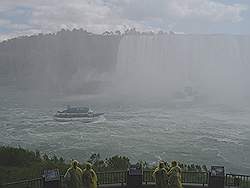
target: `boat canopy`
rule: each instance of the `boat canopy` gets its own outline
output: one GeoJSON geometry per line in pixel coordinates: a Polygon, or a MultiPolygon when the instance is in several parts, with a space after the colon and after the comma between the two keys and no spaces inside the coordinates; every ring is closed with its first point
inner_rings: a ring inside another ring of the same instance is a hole
{"type": "Polygon", "coordinates": [[[87,113],[91,110],[87,107],[68,107],[67,109],[62,111],[61,113],[87,113]]]}

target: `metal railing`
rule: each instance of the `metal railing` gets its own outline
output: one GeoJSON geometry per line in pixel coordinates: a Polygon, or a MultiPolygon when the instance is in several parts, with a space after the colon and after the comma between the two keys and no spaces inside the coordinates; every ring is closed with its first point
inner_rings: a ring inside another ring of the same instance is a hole
{"type": "Polygon", "coordinates": [[[153,177],[153,171],[151,170],[144,170],[143,173],[143,182],[146,184],[150,183],[155,182],[154,178],[153,177]]]}
{"type": "Polygon", "coordinates": [[[250,177],[249,175],[245,175],[231,174],[226,174],[225,181],[225,185],[230,188],[231,187],[246,188],[250,188],[250,177]]]}
{"type": "MultiPolygon", "coordinates": [[[[104,172],[97,172],[98,180],[98,185],[113,184],[119,184],[123,185],[126,184],[127,180],[127,171],[108,171],[104,172]]],[[[250,176],[244,175],[230,174],[226,174],[225,179],[225,186],[231,188],[229,187],[236,188],[234,187],[243,188],[250,188],[250,176]]],[[[206,172],[182,172],[182,182],[185,183],[197,184],[204,185],[208,184],[208,173],[206,172]]],[[[35,178],[37,179],[26,180],[15,182],[3,184],[2,186],[0,185],[1,188],[43,188],[44,184],[43,179],[41,178],[35,178]]],[[[144,170],[143,173],[143,183],[147,184],[150,183],[154,183],[155,181],[152,175],[153,171],[149,170],[144,170]]],[[[64,178],[61,175],[60,182],[62,188],[63,186],[64,178]]]]}
{"type": "Polygon", "coordinates": [[[4,184],[1,186],[0,184],[0,187],[9,188],[43,188],[43,183],[42,178],[35,178],[37,179],[26,180],[14,182],[4,184]]]}
{"type": "Polygon", "coordinates": [[[127,179],[127,171],[112,171],[108,172],[97,172],[98,182],[99,185],[108,184],[119,184],[117,183],[124,185],[122,184],[126,183],[127,179]]]}
{"type": "Polygon", "coordinates": [[[208,173],[206,172],[182,172],[182,182],[185,183],[198,184],[202,184],[203,186],[207,184],[208,184],[208,173]]]}
{"type": "MultiPolygon", "coordinates": [[[[208,184],[208,173],[206,172],[182,172],[181,176],[182,178],[182,183],[188,183],[197,184],[201,184],[203,185],[208,184]]],[[[155,182],[155,181],[152,175],[153,173],[153,171],[149,170],[144,170],[143,173],[143,182],[147,183],[145,184],[150,183],[155,182]]]]}
{"type": "MultiPolygon", "coordinates": [[[[126,183],[127,179],[127,171],[108,171],[106,172],[98,172],[96,173],[98,178],[98,185],[113,184],[119,184],[123,185],[126,183]]],[[[2,187],[0,184],[0,188],[43,188],[44,186],[44,182],[42,178],[35,178],[37,179],[26,180],[8,183],[2,185],[2,187]]],[[[60,176],[60,183],[61,187],[64,187],[64,176],[60,176]]]]}

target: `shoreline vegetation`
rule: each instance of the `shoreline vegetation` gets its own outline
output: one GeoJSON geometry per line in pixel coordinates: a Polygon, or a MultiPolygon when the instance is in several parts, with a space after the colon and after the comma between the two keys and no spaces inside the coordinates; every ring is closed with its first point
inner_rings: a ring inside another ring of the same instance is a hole
{"type": "MultiPolygon", "coordinates": [[[[59,157],[55,155],[49,156],[45,153],[41,154],[39,150],[33,151],[19,147],[19,148],[12,147],[6,146],[0,146],[0,183],[3,183],[30,179],[40,177],[45,169],[59,169],[60,174],[64,174],[70,166],[70,161],[65,161],[64,157],[59,157]]],[[[116,155],[109,158],[103,159],[101,158],[100,154],[92,154],[89,159],[85,162],[81,161],[80,166],[82,169],[85,168],[85,163],[89,162],[93,165],[93,169],[97,172],[127,170],[131,163],[128,157],[116,155]]],[[[179,165],[183,171],[207,172],[208,170],[206,165],[188,164],[179,163],[179,165]]],[[[145,161],[138,161],[138,163],[142,164],[144,169],[153,171],[157,166],[151,166],[145,161]]],[[[167,164],[170,164],[170,160],[167,164]]]]}

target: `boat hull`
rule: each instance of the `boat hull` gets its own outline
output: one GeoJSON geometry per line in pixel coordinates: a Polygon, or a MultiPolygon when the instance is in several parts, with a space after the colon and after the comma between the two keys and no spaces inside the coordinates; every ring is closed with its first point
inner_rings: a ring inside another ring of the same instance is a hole
{"type": "Polygon", "coordinates": [[[99,120],[102,115],[98,115],[100,116],[88,117],[69,117],[71,118],[67,117],[68,118],[64,117],[66,118],[60,117],[54,117],[54,120],[60,122],[71,122],[76,121],[86,123],[94,122],[99,120]]]}

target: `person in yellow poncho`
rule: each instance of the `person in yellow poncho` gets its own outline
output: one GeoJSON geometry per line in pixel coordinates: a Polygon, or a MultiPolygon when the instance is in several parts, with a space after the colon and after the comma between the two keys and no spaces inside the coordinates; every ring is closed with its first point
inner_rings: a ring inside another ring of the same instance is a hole
{"type": "Polygon", "coordinates": [[[82,181],[82,169],[78,167],[79,163],[78,161],[74,160],[73,159],[71,166],[67,171],[64,176],[64,179],[68,188],[82,188],[83,184],[82,181]]]}
{"type": "Polygon", "coordinates": [[[168,173],[169,179],[169,187],[172,188],[181,188],[183,187],[181,181],[181,169],[178,165],[176,161],[172,161],[171,166],[171,167],[168,173]]]}
{"type": "Polygon", "coordinates": [[[153,177],[155,178],[156,186],[158,188],[167,188],[168,186],[167,171],[165,168],[165,166],[164,162],[160,162],[158,167],[157,167],[153,173],[153,177]]]}
{"type": "Polygon", "coordinates": [[[97,177],[95,172],[92,168],[92,166],[89,162],[88,164],[87,162],[86,167],[83,171],[83,184],[84,188],[97,188],[97,177]]]}

